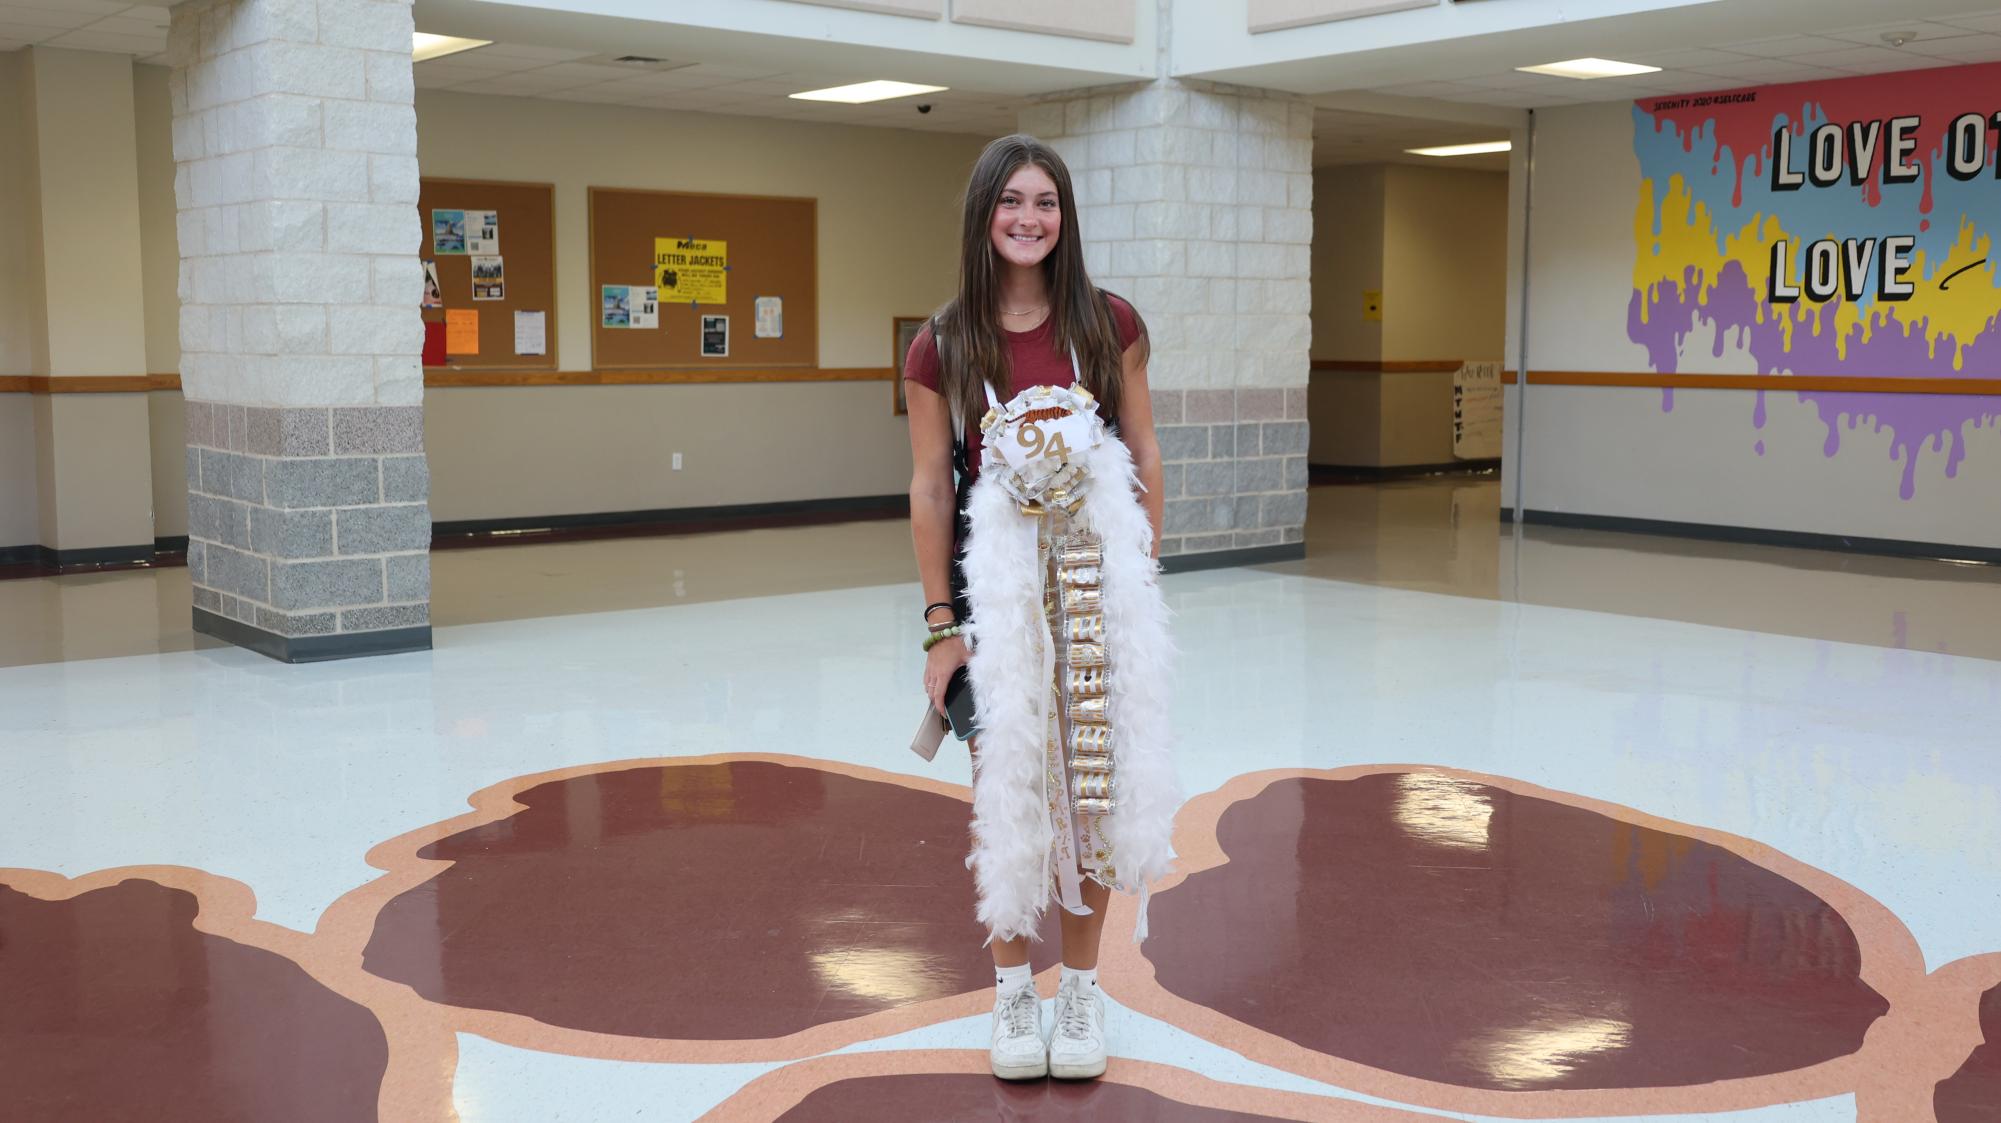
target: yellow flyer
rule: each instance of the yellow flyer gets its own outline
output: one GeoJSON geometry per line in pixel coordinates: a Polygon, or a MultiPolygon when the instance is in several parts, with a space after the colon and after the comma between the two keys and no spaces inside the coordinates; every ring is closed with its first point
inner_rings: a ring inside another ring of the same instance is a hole
{"type": "Polygon", "coordinates": [[[727,279],[728,259],[725,241],[685,238],[655,238],[656,281],[661,305],[693,302],[703,304],[719,305],[727,302],[727,279]]]}

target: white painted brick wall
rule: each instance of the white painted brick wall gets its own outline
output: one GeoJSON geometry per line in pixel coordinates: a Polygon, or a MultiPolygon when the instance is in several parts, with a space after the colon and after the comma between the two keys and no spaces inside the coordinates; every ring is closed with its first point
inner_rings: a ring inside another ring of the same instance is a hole
{"type": "Polygon", "coordinates": [[[410,45],[412,18],[409,0],[188,0],[172,9],[169,35],[181,268],[183,381],[189,399],[240,405],[421,404],[420,249],[423,231],[414,211],[419,186],[410,45]]]}
{"type": "MultiPolygon", "coordinates": [[[[1153,332],[1150,384],[1157,394],[1201,399],[1202,414],[1168,422],[1200,427],[1303,417],[1310,330],[1311,106],[1290,96],[1167,79],[1126,91],[1061,96],[1024,108],[1019,127],[1051,144],[1069,164],[1078,195],[1087,266],[1099,284],[1132,298],[1153,332]]],[[[1223,498],[1222,525],[1208,492],[1180,497],[1172,490],[1180,470],[1169,476],[1169,550],[1212,549],[1297,543],[1302,533],[1304,457],[1259,450],[1250,450],[1230,477],[1247,486],[1223,498]]],[[[1212,485],[1217,468],[1204,464],[1202,473],[1212,485]]],[[[1226,444],[1211,460],[1234,459],[1226,444]]]]}

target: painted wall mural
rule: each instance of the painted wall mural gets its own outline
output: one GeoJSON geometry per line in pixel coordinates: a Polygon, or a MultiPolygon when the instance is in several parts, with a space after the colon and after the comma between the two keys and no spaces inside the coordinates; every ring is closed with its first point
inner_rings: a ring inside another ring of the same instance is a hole
{"type": "MultiPolygon", "coordinates": [[[[1661,374],[1677,371],[1696,328],[1713,329],[1712,357],[1749,356],[1762,374],[1995,380],[1995,395],[1801,392],[1827,427],[1824,456],[1838,455],[1843,431],[1866,425],[1891,435],[1892,457],[1901,467],[1900,497],[1914,497],[1920,458],[1943,454],[1946,477],[1957,478],[1967,429],[1993,425],[2001,415],[2001,280],[1992,244],[2001,211],[2001,63],[1643,100],[1634,105],[1634,144],[1643,177],[1634,228],[1636,256],[1627,332],[1661,374]]],[[[1754,431],[1766,423],[1765,393],[1759,391],[1751,414],[1754,431]]],[[[1662,408],[1673,410],[1673,390],[1665,390],[1662,408]]]]}

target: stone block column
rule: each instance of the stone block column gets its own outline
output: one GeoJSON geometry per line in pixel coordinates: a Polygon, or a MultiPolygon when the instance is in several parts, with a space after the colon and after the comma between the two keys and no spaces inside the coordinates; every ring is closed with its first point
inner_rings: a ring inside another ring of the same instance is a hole
{"type": "Polygon", "coordinates": [[[187,402],[190,563],[196,628],[288,662],[429,648],[428,477],[423,452],[418,183],[409,0],[190,0],[173,8],[170,29],[180,268],[182,383],[187,402]]]}
{"type": "Polygon", "coordinates": [[[1306,507],[1307,453],[1306,391],[1310,367],[1311,106],[1298,98],[1273,92],[1164,78],[1136,88],[1056,96],[1023,110],[1020,127],[1061,152],[1075,180],[1087,265],[1097,283],[1132,300],[1149,325],[1153,342],[1149,375],[1166,485],[1163,557],[1181,555],[1183,567],[1302,556],[1306,507]]]}

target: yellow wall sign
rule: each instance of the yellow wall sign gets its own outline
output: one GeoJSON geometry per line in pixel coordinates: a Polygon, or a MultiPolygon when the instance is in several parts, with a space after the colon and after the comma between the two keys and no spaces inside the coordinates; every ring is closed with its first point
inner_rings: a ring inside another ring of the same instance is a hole
{"type": "Polygon", "coordinates": [[[719,305],[727,302],[727,250],[725,241],[684,238],[655,238],[655,268],[660,304],[665,305],[690,302],[719,305]]]}

